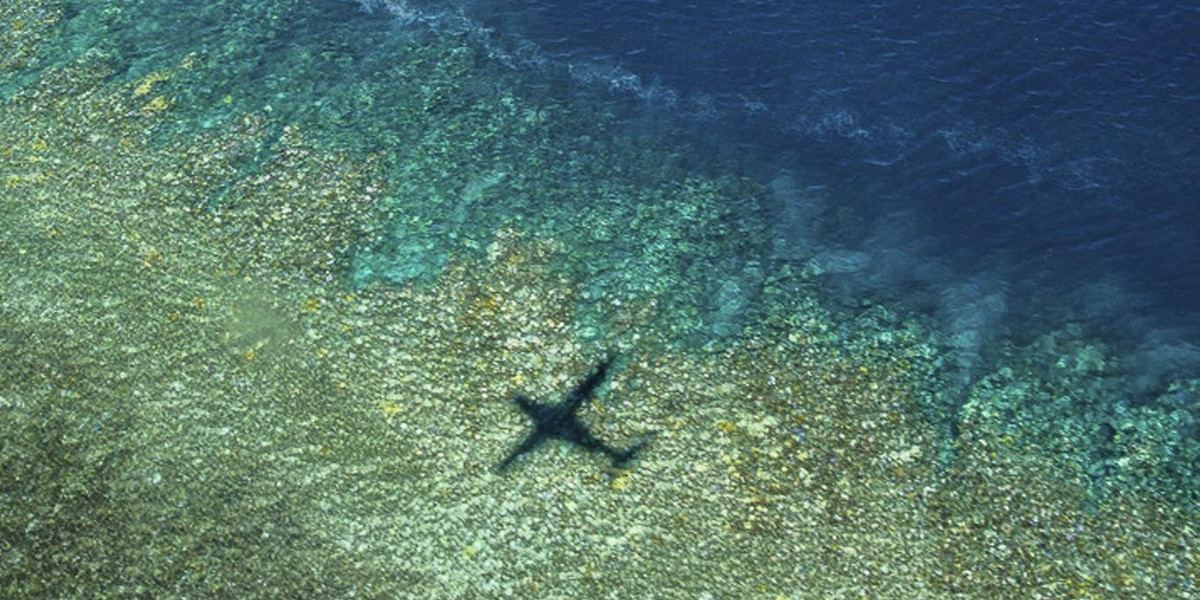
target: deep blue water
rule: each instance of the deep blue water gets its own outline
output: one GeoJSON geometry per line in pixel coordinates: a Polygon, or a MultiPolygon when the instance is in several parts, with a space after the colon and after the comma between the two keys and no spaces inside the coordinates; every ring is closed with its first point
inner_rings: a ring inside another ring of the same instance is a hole
{"type": "Polygon", "coordinates": [[[834,1],[477,0],[466,4],[394,2],[433,23],[462,27],[464,16],[520,68],[547,62],[565,67],[579,86],[597,88],[671,115],[674,123],[775,183],[777,211],[805,222],[777,228],[781,258],[801,260],[835,249],[854,251],[855,266],[831,285],[851,302],[864,295],[895,297],[941,315],[948,328],[977,328],[983,340],[1078,320],[1123,339],[1129,349],[1196,340],[1200,277],[1200,4],[1183,2],[997,2],[931,3],[912,0],[865,3],[834,1]]]}

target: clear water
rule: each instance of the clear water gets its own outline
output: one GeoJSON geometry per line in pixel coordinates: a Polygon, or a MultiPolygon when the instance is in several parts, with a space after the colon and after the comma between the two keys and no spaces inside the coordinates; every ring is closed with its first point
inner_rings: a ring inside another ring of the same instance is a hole
{"type": "Polygon", "coordinates": [[[464,3],[460,8],[513,47],[532,42],[543,58],[568,65],[575,79],[672,113],[675,126],[710,141],[710,150],[766,179],[790,172],[804,198],[776,197],[778,212],[794,201],[830,222],[817,231],[804,227],[775,231],[800,259],[825,246],[862,251],[864,264],[840,284],[849,301],[875,295],[951,315],[955,298],[1003,293],[1004,302],[987,326],[1022,335],[1061,321],[1085,322],[1136,348],[1158,336],[1197,341],[1200,239],[1200,145],[1198,10],[1191,3],[971,2],[945,6],[920,2],[861,3],[827,2],[481,2],[464,3]],[[786,239],[807,235],[817,239],[801,243],[786,239]]]}
{"type": "Polygon", "coordinates": [[[1196,8],[1185,4],[868,4],[327,0],[221,1],[10,0],[0,12],[0,295],[0,597],[759,598],[1191,598],[1200,591],[1196,510],[1200,503],[1200,349],[1196,348],[1197,144],[1196,8]]]}

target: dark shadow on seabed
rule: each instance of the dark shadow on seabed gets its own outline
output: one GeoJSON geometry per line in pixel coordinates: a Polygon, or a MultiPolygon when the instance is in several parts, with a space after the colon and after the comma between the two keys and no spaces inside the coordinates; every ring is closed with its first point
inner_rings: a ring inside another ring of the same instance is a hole
{"type": "Polygon", "coordinates": [[[569,392],[560,403],[545,404],[534,401],[523,395],[516,396],[512,401],[533,421],[533,430],[496,468],[497,472],[506,472],[515,460],[549,440],[556,439],[570,443],[587,451],[603,453],[609,457],[614,467],[622,467],[632,460],[649,442],[645,441],[623,450],[618,450],[595,437],[579,419],[576,413],[581,404],[591,396],[595,390],[607,377],[608,370],[615,359],[610,355],[588,377],[569,392]]]}

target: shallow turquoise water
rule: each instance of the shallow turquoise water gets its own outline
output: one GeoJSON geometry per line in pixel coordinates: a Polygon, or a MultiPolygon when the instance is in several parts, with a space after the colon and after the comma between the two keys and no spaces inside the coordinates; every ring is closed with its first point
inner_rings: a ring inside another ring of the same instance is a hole
{"type": "MultiPolygon", "coordinates": [[[[1014,301],[1003,276],[984,273],[963,281],[942,280],[932,289],[915,280],[939,281],[937,263],[905,275],[877,270],[889,260],[910,261],[920,252],[906,247],[886,248],[888,238],[906,245],[903,218],[890,223],[898,232],[878,231],[872,238],[883,247],[840,250],[821,237],[833,220],[861,218],[849,212],[838,214],[800,173],[742,175],[739,160],[716,157],[701,136],[677,129],[682,122],[621,93],[581,84],[568,65],[551,63],[552,51],[521,52],[518,44],[454,8],[388,3],[290,1],[193,5],[167,0],[118,5],[100,1],[66,3],[63,20],[33,67],[9,76],[5,89],[9,95],[42,70],[94,53],[103,56],[113,80],[132,84],[191,59],[200,67],[175,74],[169,84],[173,117],[152,129],[160,143],[203,138],[251,112],[267,116],[256,147],[241,148],[233,165],[242,177],[258,174],[290,124],[320,147],[378,160],[388,190],[370,236],[338,260],[351,287],[431,283],[454,255],[483,256],[497,228],[509,226],[566,245],[562,273],[583,282],[577,305],[589,331],[600,332],[615,318],[598,300],[654,297],[666,307],[661,318],[683,348],[728,343],[763,310],[763,290],[778,292],[779,269],[802,272],[850,316],[879,300],[916,319],[933,304],[931,327],[941,331],[948,388],[926,409],[950,437],[956,430],[955,416],[980,379],[1007,367],[1005,361],[1036,361],[1047,345],[1090,347],[1091,329],[1063,331],[1052,315],[1014,337],[1005,338],[1014,301]]],[[[1130,351],[1127,339],[1102,342],[1103,366],[1082,396],[1056,409],[1036,401],[1016,409],[1034,429],[1056,430],[1057,410],[1073,413],[1088,423],[1085,455],[1103,481],[1132,410],[1187,416],[1169,428],[1188,449],[1196,443],[1195,408],[1200,403],[1179,379],[1200,352],[1178,333],[1163,332],[1130,351]]],[[[227,186],[194,203],[213,210],[226,201],[227,186]]],[[[1170,473],[1191,473],[1192,451],[1186,450],[1170,473]]],[[[1050,379],[1067,367],[1046,365],[1050,379]]]]}
{"type": "MultiPolygon", "coordinates": [[[[54,252],[58,231],[6,231],[5,250],[35,248],[39,260],[70,267],[58,278],[13,277],[3,307],[6,357],[3,413],[21,438],[3,457],[19,473],[26,546],[7,555],[15,564],[47,547],[41,534],[56,535],[53,498],[70,507],[62,527],[119,536],[105,515],[135,516],[131,540],[172,517],[200,532],[170,531],[187,556],[156,547],[149,555],[177,559],[161,589],[187,589],[209,569],[243,583],[254,578],[226,572],[244,542],[257,566],[333,553],[338,596],[380,579],[382,550],[414,551],[412,571],[399,570],[390,584],[437,587],[427,573],[450,569],[447,598],[494,579],[497,565],[537,565],[537,551],[514,558],[491,546],[483,531],[528,550],[531,533],[569,538],[564,557],[611,543],[603,555],[630,573],[643,557],[654,567],[649,581],[670,580],[669,549],[698,561],[711,524],[668,514],[676,501],[696,503],[692,518],[732,513],[723,530],[762,532],[761,536],[721,538],[706,552],[765,582],[810,551],[839,566],[855,546],[833,541],[843,523],[860,523],[881,541],[865,546],[884,556],[894,534],[914,557],[905,568],[924,568],[924,541],[979,528],[922,578],[1000,550],[1015,525],[1032,539],[1057,542],[1103,529],[1080,514],[1114,515],[1109,498],[1149,498],[1176,509],[1196,501],[1198,381],[1158,376],[1135,398],[1122,356],[1078,326],[1054,326],[1008,343],[996,334],[1005,300],[1003,281],[971,281],[941,290],[944,312],[930,316],[855,290],[871,255],[778,238],[779,227],[816,233],[829,220],[855,217],[802,202],[809,190],[801,173],[758,179],[628,100],[574,87],[562,71],[514,68],[513,55],[471,27],[405,19],[342,1],[205,4],[78,2],[43,46],[41,61],[0,81],[8,97],[74,60],[96,59],[155,149],[200,148],[179,174],[218,172],[222,177],[165,196],[190,216],[159,249],[129,231],[103,251],[54,252]],[[645,471],[599,473],[569,451],[541,454],[513,484],[484,476],[525,425],[503,410],[503,390],[552,398],[612,344],[643,358],[622,367],[624,389],[603,394],[602,421],[622,441],[656,430],[679,431],[660,442],[681,458],[647,449],[645,471]],[[270,283],[235,274],[212,290],[211,273],[173,273],[165,289],[140,300],[171,307],[149,329],[183,321],[197,329],[129,344],[109,334],[119,294],[105,292],[97,255],[130,255],[131,273],[150,274],[177,252],[214,239],[258,260],[270,283]],[[372,211],[336,213],[362,223],[346,252],[320,257],[321,269],[288,258],[297,237],[323,253],[351,227],[322,220],[316,206],[345,207],[340,178],[358,179],[372,211]],[[1008,478],[1024,464],[1065,463],[1084,497],[1013,493],[1008,478]],[[57,285],[72,291],[62,326],[34,298],[54,298],[57,285]],[[284,209],[309,215],[304,228],[277,234],[271,219],[288,220],[284,209]],[[852,500],[803,482],[839,487],[861,475],[863,492],[852,500]],[[1039,511],[1062,511],[1077,529],[1066,535],[1042,521],[1039,511]],[[291,298],[285,282],[315,283],[325,295],[291,298]],[[645,527],[681,532],[678,538],[644,536],[639,506],[650,512],[645,527]],[[786,528],[813,524],[813,540],[786,528]],[[799,201],[787,211],[771,203],[781,197],[799,201]],[[584,519],[570,512],[596,500],[584,519]],[[234,223],[218,236],[204,228],[234,223]]],[[[1140,555],[1173,578],[1161,588],[1192,594],[1186,531],[1181,548],[1140,555]]],[[[47,573],[70,568],[71,544],[93,545],[101,536],[63,534],[47,573]]],[[[4,172],[6,189],[37,195],[38,170],[4,172]]],[[[692,581],[691,591],[745,590],[750,584],[737,578],[692,581]]],[[[46,143],[29,138],[8,148],[38,165],[46,143]]],[[[22,205],[11,214],[39,227],[56,213],[22,205]]],[[[1164,338],[1154,349],[1187,357],[1188,344],[1164,338]]],[[[96,581],[122,580],[97,558],[96,581]]],[[[794,587],[755,589],[766,597],[804,592],[794,587]]],[[[804,577],[820,579],[823,562],[806,562],[804,577]]],[[[174,179],[155,173],[150,188],[166,189],[174,179]]],[[[852,589],[872,587],[839,570],[852,589]]],[[[592,593],[614,583],[600,572],[592,593]]]]}

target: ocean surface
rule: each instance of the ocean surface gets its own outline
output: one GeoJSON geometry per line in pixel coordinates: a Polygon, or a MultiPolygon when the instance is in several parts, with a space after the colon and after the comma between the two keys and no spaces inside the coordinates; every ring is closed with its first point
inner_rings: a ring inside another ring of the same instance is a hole
{"type": "Polygon", "coordinates": [[[411,0],[1,0],[0,22],[0,597],[27,598],[895,598],[1200,598],[1200,100],[1200,7],[1185,3],[929,3],[411,0]]]}
{"type": "Polygon", "coordinates": [[[671,115],[673,127],[708,142],[708,151],[777,184],[776,211],[821,221],[775,229],[784,258],[807,258],[829,250],[854,251],[854,267],[835,283],[848,302],[878,296],[942,315],[946,328],[969,326],[989,340],[1068,322],[1084,323],[1135,354],[1169,342],[1191,350],[1162,358],[1189,372],[1200,366],[1196,345],[1200,323],[1200,128],[1200,7],[1188,2],[965,2],[947,6],[915,1],[853,3],[833,2],[482,1],[455,4],[414,2],[382,3],[424,13],[429,23],[451,25],[450,15],[464,15],[525,69],[546,61],[566,68],[574,80],[671,115]]]}

